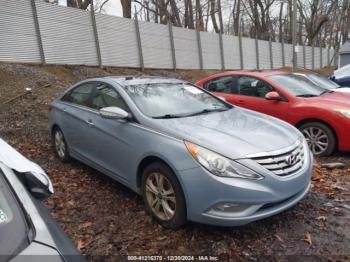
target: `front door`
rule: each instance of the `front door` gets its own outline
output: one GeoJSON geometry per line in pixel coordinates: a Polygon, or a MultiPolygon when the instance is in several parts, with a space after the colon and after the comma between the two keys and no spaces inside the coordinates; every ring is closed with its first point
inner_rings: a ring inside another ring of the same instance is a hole
{"type": "Polygon", "coordinates": [[[287,100],[282,101],[278,101],[268,100],[265,97],[267,93],[272,92],[277,92],[273,87],[263,80],[254,77],[248,76],[240,76],[237,82],[238,92],[239,94],[234,96],[235,103],[239,106],[270,115],[283,120],[288,121],[288,112],[289,104],[287,100]]]}
{"type": "Polygon", "coordinates": [[[137,152],[136,146],[132,137],[135,133],[137,128],[128,121],[124,120],[120,120],[103,118],[98,112],[101,108],[108,107],[118,107],[126,111],[129,111],[128,107],[120,95],[115,88],[105,83],[101,83],[97,86],[93,96],[91,106],[96,112],[90,114],[89,119],[92,124],[87,132],[87,133],[90,138],[88,142],[89,154],[90,159],[99,166],[116,175],[127,183],[131,180],[128,176],[130,168],[130,156],[137,152]]]}

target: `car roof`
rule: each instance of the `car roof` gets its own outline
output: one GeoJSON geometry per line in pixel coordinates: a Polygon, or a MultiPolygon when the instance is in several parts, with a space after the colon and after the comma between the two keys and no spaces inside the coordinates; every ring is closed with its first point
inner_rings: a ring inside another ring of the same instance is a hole
{"type": "Polygon", "coordinates": [[[113,81],[122,86],[128,86],[137,85],[150,84],[179,83],[185,83],[186,81],[181,80],[173,78],[162,77],[158,76],[107,76],[102,78],[107,79],[108,79],[113,81]]]}
{"type": "Polygon", "coordinates": [[[279,70],[240,70],[238,71],[228,71],[212,75],[210,78],[213,78],[221,76],[240,75],[250,76],[255,77],[265,77],[273,75],[285,75],[290,74],[290,72],[279,70]]]}

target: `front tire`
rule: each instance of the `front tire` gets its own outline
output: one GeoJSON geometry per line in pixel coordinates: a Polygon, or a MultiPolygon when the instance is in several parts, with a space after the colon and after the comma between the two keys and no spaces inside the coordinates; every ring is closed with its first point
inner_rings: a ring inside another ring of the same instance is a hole
{"type": "Polygon", "coordinates": [[[186,207],[184,195],[180,184],[171,169],[166,165],[160,162],[154,162],[145,168],[142,175],[142,190],[146,211],[160,224],[165,228],[178,229],[186,223],[186,207]]]}
{"type": "Polygon", "coordinates": [[[56,155],[60,160],[61,162],[66,163],[71,161],[71,159],[66,141],[64,136],[63,133],[60,128],[56,127],[55,127],[52,133],[52,143],[55,150],[56,155]]]}
{"type": "Polygon", "coordinates": [[[315,156],[329,156],[335,151],[336,147],[336,138],[332,130],[326,125],[322,123],[316,122],[311,122],[302,125],[299,129],[305,137],[310,149],[315,156]]]}

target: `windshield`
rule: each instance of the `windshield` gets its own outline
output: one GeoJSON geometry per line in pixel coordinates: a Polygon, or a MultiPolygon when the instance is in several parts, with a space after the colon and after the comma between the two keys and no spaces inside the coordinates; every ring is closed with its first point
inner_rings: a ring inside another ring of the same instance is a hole
{"type": "Polygon", "coordinates": [[[313,82],[321,87],[331,90],[331,89],[335,89],[340,87],[339,85],[325,77],[319,76],[321,75],[313,74],[307,74],[307,78],[308,76],[313,82]]]}
{"type": "Polygon", "coordinates": [[[147,116],[155,118],[164,118],[183,117],[197,114],[228,110],[231,106],[223,102],[219,99],[205,92],[201,89],[186,83],[161,83],[159,84],[150,84],[134,85],[125,87],[126,91],[133,100],[139,109],[147,116]]]}
{"type": "Polygon", "coordinates": [[[7,259],[5,256],[5,261],[11,258],[11,256],[15,255],[28,245],[27,228],[23,213],[22,213],[17,201],[4,178],[2,171],[0,169],[0,254],[9,256],[7,259]]]}
{"type": "Polygon", "coordinates": [[[345,65],[347,66],[344,66],[336,70],[335,69],[334,75],[336,78],[340,78],[345,77],[350,75],[350,65],[345,65]]]}
{"type": "Polygon", "coordinates": [[[300,97],[310,97],[319,96],[329,91],[326,89],[321,87],[314,84],[310,81],[301,76],[289,74],[290,75],[272,75],[268,77],[270,79],[276,83],[284,89],[289,93],[295,96],[300,97]]]}

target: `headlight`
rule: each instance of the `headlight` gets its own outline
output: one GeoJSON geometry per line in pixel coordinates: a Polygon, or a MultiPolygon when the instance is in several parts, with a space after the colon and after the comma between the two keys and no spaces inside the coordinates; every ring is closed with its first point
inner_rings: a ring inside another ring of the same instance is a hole
{"type": "Polygon", "coordinates": [[[349,118],[350,120],[350,110],[344,109],[335,109],[333,110],[340,113],[347,118],[349,118]]]}
{"type": "Polygon", "coordinates": [[[209,150],[189,142],[185,142],[187,148],[190,154],[205,168],[214,175],[222,177],[240,178],[257,179],[263,179],[263,177],[252,170],[234,161],[220,155],[209,150]]]}

